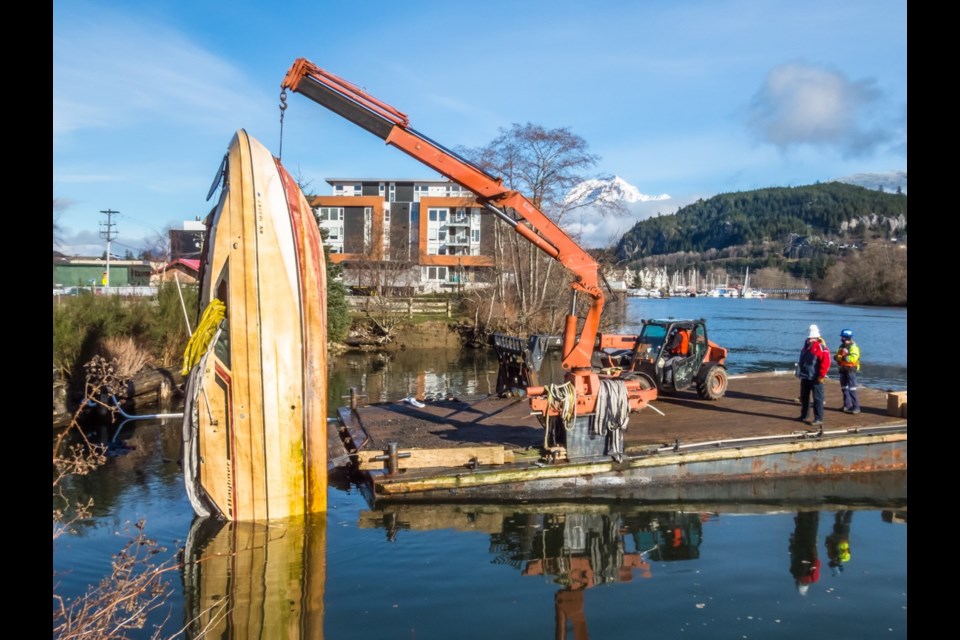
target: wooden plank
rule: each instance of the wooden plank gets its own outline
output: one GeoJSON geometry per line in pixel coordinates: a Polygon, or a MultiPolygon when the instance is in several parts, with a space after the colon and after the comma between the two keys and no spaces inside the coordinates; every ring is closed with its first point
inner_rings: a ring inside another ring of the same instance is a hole
{"type": "Polygon", "coordinates": [[[497,507],[475,506],[466,506],[461,508],[457,505],[388,505],[377,511],[361,511],[358,524],[358,528],[378,528],[389,526],[413,530],[425,531],[441,529],[449,529],[497,534],[503,531],[505,517],[513,514],[497,507]]]}
{"type": "MultiPolygon", "coordinates": [[[[635,473],[642,469],[687,468],[696,463],[758,458],[780,455],[794,455],[807,451],[836,450],[839,456],[846,447],[904,443],[908,440],[906,433],[893,433],[884,435],[852,435],[823,440],[815,439],[777,444],[759,445],[658,455],[626,460],[622,465],[610,460],[520,468],[491,469],[473,473],[455,473],[447,475],[382,475],[375,478],[376,491],[380,497],[419,493],[425,491],[467,491],[473,487],[505,485],[505,491],[511,491],[506,485],[546,480],[559,480],[600,476],[615,471],[622,474],[635,473]]],[[[891,470],[906,469],[906,454],[904,449],[891,455],[877,470],[891,470]]],[[[817,472],[844,473],[849,469],[822,469],[817,472]]]]}
{"type": "MultiPolygon", "coordinates": [[[[502,446],[468,447],[433,449],[419,449],[401,450],[401,453],[411,453],[409,458],[399,458],[399,468],[404,469],[465,466],[475,460],[477,464],[486,465],[501,465],[512,460],[512,455],[508,457],[502,446]]],[[[372,459],[384,454],[380,451],[366,450],[359,453],[359,469],[364,470],[379,470],[386,468],[386,462],[372,459]]]]}
{"type": "Polygon", "coordinates": [[[887,392],[887,413],[889,416],[900,417],[905,417],[907,398],[907,391],[899,391],[895,392],[887,392]]]}
{"type": "Polygon", "coordinates": [[[339,407],[338,412],[339,422],[346,431],[349,442],[345,443],[348,453],[353,453],[367,443],[369,436],[360,423],[355,414],[349,407],[339,407]]]}

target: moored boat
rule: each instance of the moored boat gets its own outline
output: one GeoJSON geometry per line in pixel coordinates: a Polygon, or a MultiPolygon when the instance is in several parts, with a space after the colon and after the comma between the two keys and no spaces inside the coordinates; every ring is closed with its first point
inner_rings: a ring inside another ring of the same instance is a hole
{"type": "Polygon", "coordinates": [[[209,215],[201,269],[200,306],[203,313],[185,356],[184,370],[188,373],[184,419],[184,474],[188,495],[196,513],[236,521],[264,521],[326,510],[326,296],[324,256],[320,234],[312,212],[296,182],[266,148],[242,129],[232,139],[211,194],[223,179],[219,201],[209,215]]]}

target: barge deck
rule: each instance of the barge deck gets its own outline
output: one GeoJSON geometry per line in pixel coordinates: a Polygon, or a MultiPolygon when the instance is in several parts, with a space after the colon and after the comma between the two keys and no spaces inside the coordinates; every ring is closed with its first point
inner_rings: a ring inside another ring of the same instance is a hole
{"type": "MultiPolygon", "coordinates": [[[[799,422],[798,382],[791,372],[731,375],[726,396],[715,402],[700,399],[693,391],[662,396],[641,412],[632,413],[624,437],[624,456],[619,462],[608,455],[580,455],[553,459],[544,447],[545,431],[525,398],[480,397],[468,399],[451,398],[421,403],[396,402],[361,406],[354,402],[338,411],[337,429],[331,429],[331,457],[358,472],[373,501],[462,501],[474,499],[513,502],[566,499],[580,500],[625,499],[657,502],[700,500],[740,501],[757,494],[757,482],[816,477],[821,481],[868,472],[906,470],[907,419],[903,410],[892,416],[890,394],[885,390],[860,388],[861,414],[851,415],[839,410],[841,393],[836,379],[826,381],[827,404],[823,428],[799,422]]],[[[771,494],[769,481],[762,493],[771,494]]]]}

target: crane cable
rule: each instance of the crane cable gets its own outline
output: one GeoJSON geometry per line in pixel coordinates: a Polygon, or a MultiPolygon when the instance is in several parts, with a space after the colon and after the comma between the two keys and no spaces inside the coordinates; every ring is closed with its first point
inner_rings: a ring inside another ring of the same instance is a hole
{"type": "Polygon", "coordinates": [[[279,107],[280,111],[280,135],[278,155],[277,158],[282,161],[283,130],[285,110],[287,109],[286,98],[287,96],[285,88],[281,90],[279,107]]]}

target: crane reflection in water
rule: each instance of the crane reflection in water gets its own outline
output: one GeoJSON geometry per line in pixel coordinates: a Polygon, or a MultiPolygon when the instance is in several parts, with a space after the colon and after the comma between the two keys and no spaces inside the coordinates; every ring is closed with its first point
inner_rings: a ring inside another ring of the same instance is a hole
{"type": "Polygon", "coordinates": [[[462,528],[483,529],[490,533],[490,553],[494,555],[493,563],[512,567],[525,576],[541,576],[549,578],[560,587],[555,595],[555,638],[587,639],[588,633],[584,604],[584,591],[600,585],[653,578],[652,563],[692,560],[699,558],[704,523],[717,516],[711,513],[672,511],[641,511],[627,514],[610,511],[581,510],[513,512],[486,507],[472,511],[469,507],[452,506],[424,508],[418,513],[416,507],[363,514],[360,525],[384,527],[388,540],[395,540],[401,530],[409,528],[462,528]]]}

